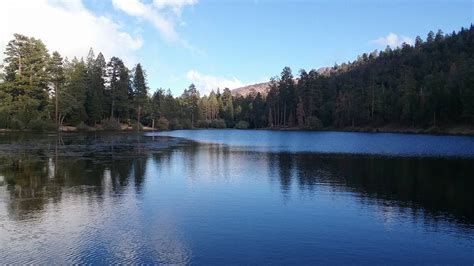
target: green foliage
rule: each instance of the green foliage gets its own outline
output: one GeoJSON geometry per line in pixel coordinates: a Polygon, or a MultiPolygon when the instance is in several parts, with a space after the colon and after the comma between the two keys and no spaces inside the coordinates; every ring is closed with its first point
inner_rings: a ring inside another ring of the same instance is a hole
{"type": "Polygon", "coordinates": [[[98,122],[107,114],[104,104],[106,102],[105,93],[105,82],[104,78],[106,70],[106,64],[105,59],[100,52],[96,59],[91,48],[86,62],[87,70],[87,82],[85,103],[84,103],[88,119],[91,124],[94,124],[98,122]]]}
{"type": "Polygon", "coordinates": [[[179,121],[178,119],[174,118],[170,120],[169,125],[169,129],[174,130],[178,130],[183,129],[183,127],[179,121]]]}
{"type": "Polygon", "coordinates": [[[135,131],[141,131],[143,130],[143,126],[142,124],[137,122],[133,122],[132,125],[132,130],[135,131]]]}
{"type": "Polygon", "coordinates": [[[319,118],[318,118],[315,116],[311,116],[307,118],[305,128],[312,130],[317,130],[322,128],[323,127],[322,123],[319,118]]]}
{"type": "Polygon", "coordinates": [[[117,131],[121,130],[121,126],[120,122],[116,119],[112,118],[109,118],[101,120],[101,125],[103,130],[108,131],[117,131]]]}
{"type": "Polygon", "coordinates": [[[170,124],[168,120],[165,118],[163,117],[159,119],[156,124],[156,128],[161,131],[169,130],[170,126],[170,124]]]}
{"type": "Polygon", "coordinates": [[[49,55],[45,46],[41,40],[14,33],[14,39],[10,41],[7,45],[5,53],[6,56],[4,60],[5,64],[5,81],[11,84],[10,91],[14,97],[21,95],[27,95],[37,101],[38,100],[40,112],[48,105],[48,83],[49,79],[48,74],[48,69],[49,55]]]}
{"type": "Polygon", "coordinates": [[[197,123],[197,127],[200,128],[209,128],[211,125],[211,120],[198,120],[197,123]]]}
{"type": "Polygon", "coordinates": [[[16,118],[12,118],[10,124],[9,123],[9,128],[16,130],[22,130],[26,129],[26,125],[20,120],[16,118]]]}
{"type": "Polygon", "coordinates": [[[59,111],[61,120],[68,119],[69,122],[74,125],[87,120],[87,114],[85,106],[86,101],[87,81],[87,69],[84,61],[74,58],[71,62],[67,62],[65,68],[66,81],[64,90],[59,90],[59,111]]]}
{"type": "Polygon", "coordinates": [[[185,118],[181,120],[181,125],[183,129],[191,129],[193,128],[193,124],[191,119],[187,118],[185,118]]]}
{"type": "Polygon", "coordinates": [[[186,128],[193,128],[194,126],[194,121],[199,115],[199,100],[200,98],[199,93],[197,89],[194,84],[192,84],[187,88],[189,89],[185,89],[181,97],[184,107],[185,114],[186,116],[191,118],[191,119],[188,124],[188,121],[183,121],[183,127],[186,128]]]}
{"type": "Polygon", "coordinates": [[[226,126],[225,120],[221,119],[216,119],[212,120],[210,127],[211,126],[213,128],[219,129],[223,129],[227,127],[226,126]]]}
{"type": "Polygon", "coordinates": [[[28,123],[27,128],[33,131],[41,132],[48,131],[53,131],[57,130],[55,123],[50,120],[46,120],[37,119],[33,120],[32,120],[28,123]]]}
{"type": "Polygon", "coordinates": [[[238,122],[235,126],[236,129],[248,129],[249,127],[249,123],[245,121],[242,120],[238,122]]]}
{"type": "Polygon", "coordinates": [[[0,89],[0,128],[48,130],[50,121],[56,121],[61,125],[76,125],[87,130],[87,125],[95,125],[100,121],[104,130],[120,130],[120,121],[128,121],[132,118],[149,127],[156,120],[158,128],[180,129],[185,128],[223,128],[227,127],[244,128],[276,128],[293,127],[313,129],[330,128],[397,126],[416,127],[437,130],[451,124],[470,125],[474,123],[474,37],[474,26],[446,35],[441,31],[429,33],[426,42],[417,36],[414,46],[407,45],[363,54],[353,61],[322,70],[301,71],[296,79],[289,67],[285,67],[279,76],[271,79],[268,92],[263,94],[254,92],[244,96],[236,96],[226,87],[221,94],[220,89],[202,97],[193,83],[178,97],[173,97],[170,90],[159,89],[149,98],[145,71],[140,64],[135,65],[132,75],[121,59],[113,56],[108,63],[100,52],[97,57],[91,49],[85,61],[81,59],[63,60],[57,51],[50,55],[41,40],[17,34],[7,45],[0,89]]]}
{"type": "Polygon", "coordinates": [[[132,85],[133,83],[133,91],[135,98],[136,105],[143,106],[147,100],[147,96],[148,88],[146,82],[145,74],[141,66],[141,64],[137,64],[135,68],[132,85]]]}
{"type": "Polygon", "coordinates": [[[120,120],[124,120],[128,118],[130,113],[131,103],[130,99],[133,98],[133,93],[130,81],[129,72],[121,59],[116,57],[112,57],[110,61],[107,65],[107,73],[110,83],[109,87],[107,91],[107,96],[109,100],[110,106],[110,118],[117,118],[120,120]]]}
{"type": "Polygon", "coordinates": [[[132,85],[133,85],[133,93],[134,101],[136,106],[137,120],[140,124],[144,105],[146,104],[148,99],[148,94],[147,96],[148,89],[144,71],[143,70],[140,64],[137,64],[135,68],[132,85]]]}
{"type": "Polygon", "coordinates": [[[87,125],[83,122],[80,122],[77,126],[76,124],[76,129],[77,131],[86,132],[91,131],[95,131],[95,128],[93,127],[91,127],[87,125]]]}

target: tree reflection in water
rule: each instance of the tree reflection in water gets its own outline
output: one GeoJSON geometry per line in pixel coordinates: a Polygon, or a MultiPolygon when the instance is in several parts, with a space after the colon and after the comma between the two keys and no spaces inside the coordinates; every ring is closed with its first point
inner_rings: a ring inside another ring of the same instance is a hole
{"type": "Polygon", "coordinates": [[[409,208],[414,214],[421,212],[436,220],[440,217],[453,219],[461,223],[474,224],[474,200],[469,190],[474,186],[474,165],[471,160],[462,159],[415,158],[342,155],[326,155],[307,153],[265,153],[231,150],[228,146],[205,144],[165,137],[147,137],[123,134],[115,135],[73,135],[32,137],[28,135],[10,135],[7,142],[3,136],[3,146],[0,155],[0,184],[6,185],[10,195],[9,206],[10,214],[17,219],[21,219],[33,210],[40,211],[49,202],[58,202],[65,190],[101,199],[105,192],[120,196],[132,184],[139,195],[144,183],[148,160],[152,160],[155,167],[168,167],[174,156],[183,156],[187,178],[197,178],[196,171],[210,171],[208,167],[221,168],[224,172],[240,170],[231,166],[233,162],[240,162],[251,154],[260,161],[264,160],[270,171],[278,176],[282,194],[287,194],[293,184],[301,191],[311,192],[322,185],[353,192],[362,200],[370,200],[378,204],[409,208]],[[198,165],[197,155],[206,157],[210,165],[198,165]]]}
{"type": "MultiPolygon", "coordinates": [[[[0,136],[0,193],[7,193],[1,197],[7,213],[0,213],[0,219],[5,220],[5,228],[17,228],[12,223],[22,221],[30,223],[32,227],[42,227],[44,222],[55,217],[52,213],[72,216],[63,220],[73,223],[61,230],[77,236],[78,243],[72,244],[78,253],[71,262],[85,254],[101,257],[102,252],[108,253],[119,252],[115,255],[122,259],[126,251],[140,249],[140,253],[126,255],[159,259],[141,262],[184,263],[190,262],[190,251],[175,220],[180,217],[172,207],[154,199],[141,199],[145,193],[165,193],[178,206],[187,206],[189,212],[193,211],[193,199],[178,199],[179,195],[191,190],[193,185],[225,186],[230,182],[248,181],[253,178],[271,185],[276,183],[284,203],[297,196],[317,197],[321,190],[345,193],[356,200],[360,206],[375,206],[389,225],[393,215],[410,215],[413,221],[419,220],[435,226],[438,222],[451,224],[460,230],[471,231],[474,221],[472,189],[474,185],[474,165],[470,159],[453,159],[365,156],[359,155],[271,152],[236,149],[226,145],[204,144],[171,137],[150,137],[127,134],[106,134],[28,135],[17,134],[0,136]],[[167,182],[175,191],[149,191],[152,182],[167,182]],[[104,238],[93,247],[88,247],[82,234],[100,235],[104,238]],[[184,180],[191,189],[185,189],[179,187],[179,180],[184,180]],[[114,251],[108,250],[110,243],[123,243],[114,247],[114,251]],[[140,210],[151,209],[144,218],[140,210]],[[137,237],[144,238],[137,242],[137,237]]],[[[251,192],[242,191],[244,197],[251,192]]]]}

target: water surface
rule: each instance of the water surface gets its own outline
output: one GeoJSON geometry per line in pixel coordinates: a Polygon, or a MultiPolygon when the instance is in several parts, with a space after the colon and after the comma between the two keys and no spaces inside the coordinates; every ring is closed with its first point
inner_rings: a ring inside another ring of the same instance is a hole
{"type": "Polygon", "coordinates": [[[140,263],[205,264],[365,264],[472,264],[474,260],[474,173],[473,138],[465,137],[346,133],[273,132],[265,131],[175,131],[144,135],[108,134],[25,135],[13,134],[0,134],[0,264],[17,263],[140,263]]]}
{"type": "Polygon", "coordinates": [[[474,137],[465,136],[406,134],[384,133],[329,132],[296,131],[247,130],[246,130],[176,130],[149,134],[154,135],[180,137],[206,143],[213,143],[231,145],[235,147],[241,147],[246,150],[251,150],[267,152],[288,152],[297,153],[301,152],[324,153],[366,154],[392,156],[433,157],[469,157],[474,158],[474,137]]]}

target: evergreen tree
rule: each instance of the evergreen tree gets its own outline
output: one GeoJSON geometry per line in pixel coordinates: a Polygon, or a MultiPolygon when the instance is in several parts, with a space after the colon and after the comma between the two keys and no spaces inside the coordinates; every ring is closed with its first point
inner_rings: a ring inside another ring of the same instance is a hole
{"type": "Polygon", "coordinates": [[[219,104],[216,93],[215,94],[212,90],[209,96],[209,110],[210,114],[209,118],[210,120],[217,119],[219,110],[219,104]]]}
{"type": "Polygon", "coordinates": [[[48,77],[47,68],[49,61],[49,55],[46,47],[41,40],[24,36],[19,34],[14,34],[14,39],[7,44],[5,54],[5,80],[11,84],[11,94],[15,97],[21,95],[25,95],[39,102],[38,108],[43,109],[48,105],[48,77]]]}
{"type": "Polygon", "coordinates": [[[136,65],[135,70],[133,78],[133,92],[135,100],[135,103],[137,107],[137,123],[140,123],[141,120],[140,120],[142,109],[145,104],[147,100],[148,94],[148,89],[144,72],[140,64],[136,65]]]}
{"type": "Polygon", "coordinates": [[[104,116],[105,109],[104,111],[103,105],[105,100],[104,94],[105,92],[105,86],[106,64],[105,59],[100,52],[95,59],[91,48],[87,61],[87,83],[86,100],[85,105],[87,114],[89,118],[91,124],[95,124],[101,120],[104,116]]]}
{"type": "Polygon", "coordinates": [[[87,70],[85,62],[81,59],[74,58],[70,63],[66,61],[65,68],[65,88],[63,92],[59,91],[59,97],[61,100],[59,103],[59,124],[62,125],[65,119],[74,125],[81,123],[79,122],[87,121],[87,114],[85,108],[86,97],[87,81],[87,70]]]}
{"type": "MultiPolygon", "coordinates": [[[[295,85],[290,67],[285,67],[282,72],[279,83],[280,103],[281,107],[282,107],[281,111],[282,121],[281,125],[285,126],[289,124],[288,123],[289,117],[293,114],[296,107],[296,94],[295,85]]],[[[293,122],[295,121],[290,121],[293,122]]]]}
{"type": "Polygon", "coordinates": [[[55,124],[59,126],[59,92],[61,88],[64,84],[65,78],[63,64],[63,60],[58,52],[53,52],[51,59],[49,63],[48,69],[50,77],[50,81],[54,89],[54,95],[55,117],[55,124]]]}
{"type": "Polygon", "coordinates": [[[192,84],[187,88],[189,89],[185,89],[181,97],[184,103],[186,111],[189,115],[191,118],[191,127],[194,127],[194,122],[196,117],[198,117],[198,111],[199,111],[198,107],[199,97],[200,99],[199,93],[196,88],[194,84],[192,84]]]}
{"type": "Polygon", "coordinates": [[[130,78],[128,69],[124,65],[122,60],[116,57],[112,57],[107,66],[107,74],[109,81],[109,86],[107,91],[110,104],[110,119],[117,118],[121,120],[128,118],[130,106],[131,106],[129,94],[131,90],[130,78]]]}

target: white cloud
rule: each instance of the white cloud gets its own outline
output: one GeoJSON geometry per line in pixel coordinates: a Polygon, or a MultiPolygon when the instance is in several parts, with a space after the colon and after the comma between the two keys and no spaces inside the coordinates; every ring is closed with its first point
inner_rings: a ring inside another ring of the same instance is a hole
{"type": "Polygon", "coordinates": [[[152,5],[142,3],[140,0],[112,0],[114,7],[124,12],[130,16],[137,17],[149,21],[162,35],[165,39],[170,41],[174,41],[178,39],[176,31],[173,23],[163,15],[155,10],[152,5]]]}
{"type": "Polygon", "coordinates": [[[197,4],[197,0],[156,0],[151,4],[142,3],[141,0],[111,0],[115,8],[120,10],[131,16],[148,21],[157,29],[166,40],[171,41],[179,41],[186,49],[186,42],[180,39],[176,31],[175,26],[185,22],[183,22],[180,17],[181,11],[185,6],[197,4]]]}
{"type": "Polygon", "coordinates": [[[398,35],[394,33],[389,33],[387,36],[378,38],[378,39],[371,41],[371,43],[373,43],[378,44],[383,46],[387,46],[387,45],[393,48],[396,47],[400,46],[404,43],[406,43],[412,45],[414,44],[414,40],[412,38],[402,35],[398,35]]]}
{"type": "Polygon", "coordinates": [[[71,58],[75,56],[79,57],[86,56],[91,46],[96,53],[102,52],[106,58],[113,56],[120,57],[129,64],[137,62],[133,52],[142,46],[142,38],[131,35],[123,30],[119,24],[104,16],[96,16],[86,9],[80,0],[59,1],[37,0],[1,0],[0,5],[0,36],[1,61],[4,56],[3,52],[8,41],[13,38],[13,33],[18,33],[41,39],[50,51],[58,51],[64,56],[71,58]]]}
{"type": "Polygon", "coordinates": [[[198,0],[154,0],[153,2],[154,6],[158,8],[159,9],[171,8],[175,13],[175,14],[180,15],[181,13],[182,8],[188,5],[191,6],[198,3],[198,0]]]}
{"type": "Polygon", "coordinates": [[[218,88],[222,89],[226,88],[233,89],[245,86],[245,84],[238,79],[234,77],[230,79],[226,79],[226,78],[208,75],[204,75],[195,70],[189,70],[186,75],[187,79],[191,82],[194,83],[199,90],[201,94],[205,94],[208,95],[212,90],[216,90],[218,88]]]}

